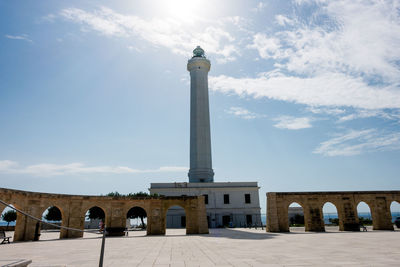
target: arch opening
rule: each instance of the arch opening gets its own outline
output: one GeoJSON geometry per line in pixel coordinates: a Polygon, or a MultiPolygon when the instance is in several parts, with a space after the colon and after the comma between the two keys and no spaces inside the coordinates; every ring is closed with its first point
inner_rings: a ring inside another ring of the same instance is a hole
{"type": "MultiPolygon", "coordinates": [[[[86,215],[85,213],[84,229],[99,230],[97,231],[102,232],[104,231],[105,221],[105,213],[103,209],[97,206],[93,206],[87,210],[86,215]]],[[[85,232],[83,236],[84,237],[88,237],[99,236],[94,233],[91,233],[85,232]]]]}
{"type": "Polygon", "coordinates": [[[298,203],[296,202],[292,202],[288,207],[288,219],[289,231],[292,232],[304,232],[305,230],[304,210],[302,206],[298,203]]]}
{"type": "Polygon", "coordinates": [[[147,214],[146,210],[141,207],[135,206],[130,209],[127,213],[126,218],[127,218],[126,227],[129,232],[135,236],[144,235],[146,235],[147,223],[147,214]]]}
{"type": "MultiPolygon", "coordinates": [[[[60,228],[58,228],[54,226],[43,223],[36,224],[35,233],[35,238],[37,233],[38,234],[37,239],[43,240],[47,240],[56,239],[60,238],[60,228]]],[[[49,206],[42,214],[42,220],[53,224],[61,226],[62,222],[62,213],[60,209],[58,207],[54,206],[49,206]]]]}
{"type": "Polygon", "coordinates": [[[178,205],[174,205],[174,206],[169,207],[167,211],[165,220],[166,224],[166,235],[181,235],[185,233],[187,233],[182,231],[182,230],[187,228],[186,217],[186,212],[184,208],[178,205]]]}
{"type": "MultiPolygon", "coordinates": [[[[7,236],[11,236],[10,243],[14,239],[15,227],[17,222],[18,216],[17,212],[13,209],[9,207],[5,207],[1,204],[2,212],[0,218],[0,230],[4,230],[6,235],[7,236]]],[[[10,206],[14,207],[14,204],[10,206]]]]}
{"type": "Polygon", "coordinates": [[[373,229],[373,223],[371,210],[369,206],[366,202],[362,201],[358,203],[357,207],[357,211],[360,228],[361,231],[365,231],[367,230],[369,231],[373,229]]]}
{"type": "Polygon", "coordinates": [[[394,225],[394,229],[396,230],[400,230],[400,203],[398,201],[394,201],[391,203],[390,210],[392,218],[392,222],[394,225]]]}
{"type": "Polygon", "coordinates": [[[326,202],[323,206],[322,208],[324,225],[325,225],[325,231],[329,232],[331,231],[335,232],[339,231],[339,219],[338,212],[336,207],[333,203],[329,202],[326,202]]]}

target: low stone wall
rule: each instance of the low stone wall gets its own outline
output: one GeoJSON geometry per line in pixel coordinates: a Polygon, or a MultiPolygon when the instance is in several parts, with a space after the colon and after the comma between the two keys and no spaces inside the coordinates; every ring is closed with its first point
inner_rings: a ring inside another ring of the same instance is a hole
{"type": "Polygon", "coordinates": [[[14,231],[15,230],[15,226],[7,226],[9,227],[5,226],[0,226],[0,231],[14,231]]]}
{"type": "Polygon", "coordinates": [[[330,202],[336,206],[339,220],[339,229],[342,231],[359,231],[360,229],[357,211],[357,205],[362,201],[368,204],[370,208],[372,217],[374,230],[393,230],[393,225],[391,219],[390,206],[393,201],[400,202],[400,191],[344,191],[340,192],[273,192],[267,193],[267,232],[289,232],[288,211],[289,205],[295,202],[302,206],[304,214],[305,230],[319,232],[325,231],[322,209],[325,203],[330,202]]]}

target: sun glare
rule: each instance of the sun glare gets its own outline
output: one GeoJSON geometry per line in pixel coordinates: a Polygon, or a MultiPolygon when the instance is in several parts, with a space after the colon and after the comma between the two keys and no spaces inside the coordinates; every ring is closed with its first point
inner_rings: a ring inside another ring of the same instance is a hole
{"type": "Polygon", "coordinates": [[[201,8],[201,1],[197,0],[170,0],[168,1],[163,1],[163,8],[167,15],[171,16],[178,19],[186,20],[190,20],[195,18],[195,17],[199,14],[195,11],[201,8]]]}

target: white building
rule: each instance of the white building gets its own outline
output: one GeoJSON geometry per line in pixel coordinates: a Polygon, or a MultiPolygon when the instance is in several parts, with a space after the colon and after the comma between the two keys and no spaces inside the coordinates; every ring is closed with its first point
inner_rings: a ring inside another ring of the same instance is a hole
{"type": "MultiPolygon", "coordinates": [[[[201,195],[205,196],[205,201],[207,212],[207,216],[209,227],[213,228],[225,226],[239,227],[243,227],[247,225],[261,225],[259,197],[257,182],[224,182],[202,183],[151,183],[150,194],[156,193],[160,195],[171,196],[180,196],[185,195],[190,196],[197,195],[201,195]]],[[[183,209],[178,207],[173,207],[168,211],[167,218],[167,228],[177,228],[185,226],[185,214],[183,209]]]]}
{"type": "MultiPolygon", "coordinates": [[[[150,193],[168,196],[183,196],[204,195],[207,212],[209,227],[220,227],[225,226],[238,227],[248,225],[261,225],[259,198],[257,182],[214,182],[214,172],[212,168],[210,122],[208,90],[208,73],[211,66],[210,61],[204,56],[204,50],[198,46],[193,52],[193,56],[188,62],[187,69],[190,73],[191,82],[190,127],[190,156],[189,183],[184,182],[180,183],[151,183],[150,193]]],[[[178,207],[172,207],[167,214],[167,227],[185,227],[186,221],[184,210],[178,207]]]]}

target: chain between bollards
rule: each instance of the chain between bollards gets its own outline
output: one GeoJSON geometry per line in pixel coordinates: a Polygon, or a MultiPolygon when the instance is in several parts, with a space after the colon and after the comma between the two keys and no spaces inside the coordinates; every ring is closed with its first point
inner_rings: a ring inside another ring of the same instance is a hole
{"type": "Polygon", "coordinates": [[[102,239],[101,250],[99,263],[99,267],[103,267],[104,250],[105,244],[106,228],[106,226],[104,226],[102,239]]]}
{"type": "MultiPolygon", "coordinates": [[[[92,231],[84,230],[73,228],[61,226],[51,223],[49,223],[33,216],[29,214],[14,207],[0,199],[0,203],[30,218],[38,222],[44,223],[62,229],[83,232],[94,232],[92,231]]],[[[99,267],[103,266],[104,251],[105,243],[106,228],[104,225],[102,240],[101,250],[99,263],[99,267]]],[[[36,225],[35,234],[35,238],[38,238],[38,234],[39,228],[38,224],[36,225]]]]}

